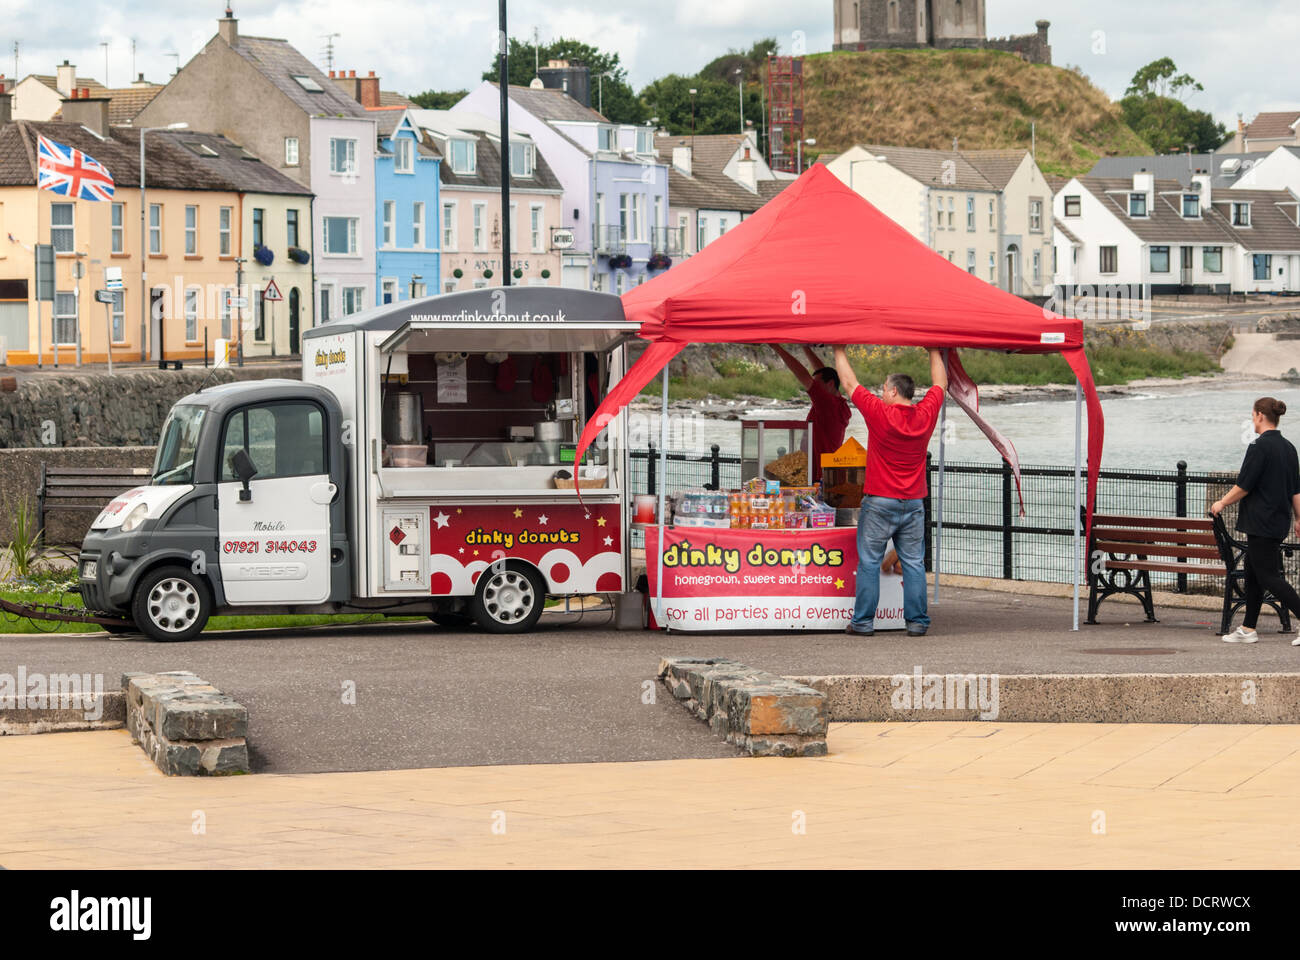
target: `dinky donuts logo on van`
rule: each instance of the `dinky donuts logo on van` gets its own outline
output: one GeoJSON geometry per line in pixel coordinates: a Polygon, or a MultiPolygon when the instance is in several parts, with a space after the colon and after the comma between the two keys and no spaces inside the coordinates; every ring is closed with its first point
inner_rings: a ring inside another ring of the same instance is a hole
{"type": "Polygon", "coordinates": [[[327,372],[335,368],[346,366],[348,360],[346,347],[341,345],[334,348],[318,348],[314,355],[313,362],[316,369],[321,372],[327,372]]]}

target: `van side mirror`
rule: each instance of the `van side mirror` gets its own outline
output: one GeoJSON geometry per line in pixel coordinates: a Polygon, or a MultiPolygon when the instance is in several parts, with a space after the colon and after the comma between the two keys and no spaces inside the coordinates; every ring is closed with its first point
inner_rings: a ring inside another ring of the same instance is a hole
{"type": "Polygon", "coordinates": [[[249,486],[250,480],[259,472],[246,450],[239,449],[230,457],[230,464],[234,473],[243,485],[239,498],[241,502],[251,502],[251,492],[249,486]]]}

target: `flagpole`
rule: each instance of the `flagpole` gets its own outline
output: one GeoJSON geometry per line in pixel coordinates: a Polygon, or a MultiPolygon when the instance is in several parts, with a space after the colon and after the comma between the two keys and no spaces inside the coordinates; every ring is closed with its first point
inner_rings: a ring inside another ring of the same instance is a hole
{"type": "MultiPolygon", "coordinates": [[[[39,250],[41,243],[40,210],[41,192],[39,182],[40,175],[39,160],[38,161],[36,180],[36,262],[37,285],[36,296],[37,344],[37,369],[43,369],[43,322],[39,284],[40,271],[39,250]]],[[[38,143],[38,157],[39,155],[39,141],[38,143]]]]}

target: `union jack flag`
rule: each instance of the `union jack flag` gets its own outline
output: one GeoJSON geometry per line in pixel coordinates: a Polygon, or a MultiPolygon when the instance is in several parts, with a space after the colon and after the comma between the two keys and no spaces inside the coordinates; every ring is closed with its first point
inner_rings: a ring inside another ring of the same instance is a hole
{"type": "Polygon", "coordinates": [[[74,198],[95,201],[110,200],[114,194],[114,181],[107,168],[93,158],[79,150],[38,135],[38,188],[74,198]]]}

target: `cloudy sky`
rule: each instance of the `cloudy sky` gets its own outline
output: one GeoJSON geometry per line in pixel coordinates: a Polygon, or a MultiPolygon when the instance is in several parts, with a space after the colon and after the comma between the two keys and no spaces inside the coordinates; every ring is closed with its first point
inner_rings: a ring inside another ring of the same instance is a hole
{"type": "MultiPolygon", "coordinates": [[[[1188,105],[1208,110],[1231,129],[1238,111],[1250,118],[1259,111],[1299,105],[1300,93],[1294,86],[1295,37],[1300,36],[1300,5],[1293,0],[1092,0],[1082,3],[1053,0],[988,0],[987,26],[990,36],[1032,32],[1035,19],[1049,19],[1055,64],[1077,66],[1112,97],[1120,97],[1137,67],[1167,55],[1206,86],[1188,105]]],[[[377,72],[385,88],[405,92],[466,87],[476,83],[491,54],[498,4],[488,0],[234,0],[234,10],[244,33],[285,38],[324,68],[325,34],[334,34],[336,68],[377,72]]],[[[802,36],[811,52],[830,49],[832,0],[511,0],[510,34],[523,39],[537,29],[542,41],[566,35],[619,52],[636,88],[668,72],[690,73],[729,48],[747,47],[761,36],[776,36],[784,53],[802,36]]],[[[0,73],[14,74],[13,43],[19,43],[18,74],[49,73],[65,58],[77,64],[79,74],[105,81],[105,40],[109,85],[123,85],[131,76],[133,38],[136,70],[161,82],[211,38],[225,3],[211,0],[164,3],[157,0],[64,0],[53,17],[49,0],[0,0],[5,35],[0,36],[0,73]]]]}

